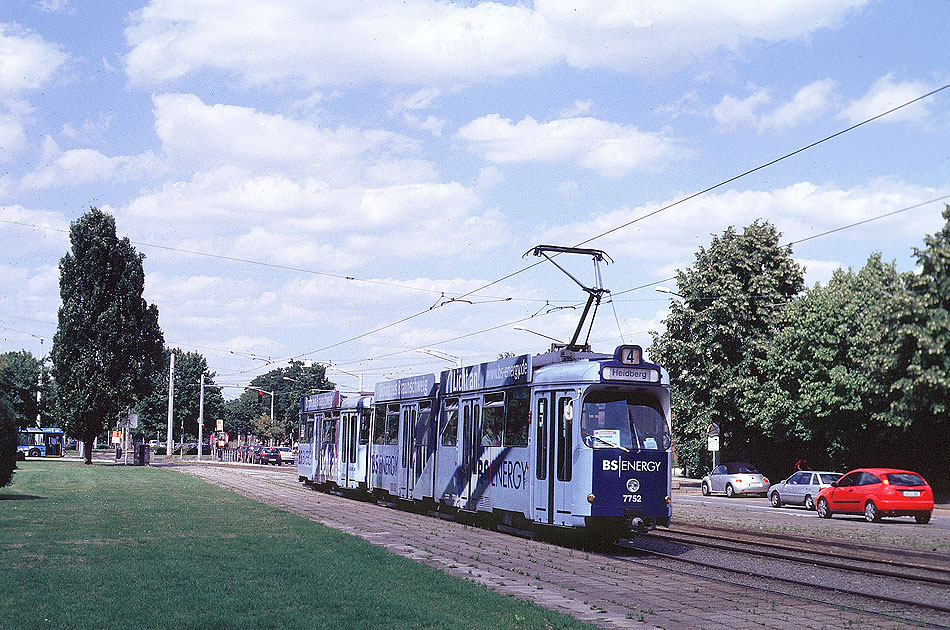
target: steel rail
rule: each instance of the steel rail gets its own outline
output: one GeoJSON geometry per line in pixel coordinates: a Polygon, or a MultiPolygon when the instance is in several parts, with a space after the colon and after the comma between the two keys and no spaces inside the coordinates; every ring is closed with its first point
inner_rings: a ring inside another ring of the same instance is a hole
{"type": "Polygon", "coordinates": [[[723,540],[723,538],[705,534],[697,534],[681,532],[664,532],[660,534],[652,533],[646,536],[657,540],[697,545],[717,549],[741,552],[762,557],[805,563],[824,567],[861,573],[950,586],[950,577],[910,574],[897,570],[899,568],[917,571],[927,571],[950,575],[950,569],[892,561],[887,559],[876,559],[851,556],[834,552],[823,552],[815,557],[804,558],[790,554],[777,553],[753,548],[756,546],[765,546],[774,549],[801,554],[818,553],[805,549],[771,543],[740,540],[735,540],[730,543],[692,540],[687,537],[709,537],[723,540]],[[822,559],[821,555],[829,555],[841,559],[869,565],[885,564],[892,568],[869,567],[822,559]],[[746,545],[752,548],[737,548],[737,545],[746,545]]]}

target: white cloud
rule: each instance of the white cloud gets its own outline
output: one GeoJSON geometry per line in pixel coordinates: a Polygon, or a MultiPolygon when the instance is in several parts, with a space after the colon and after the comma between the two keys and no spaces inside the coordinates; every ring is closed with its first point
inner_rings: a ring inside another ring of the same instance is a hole
{"type": "Polygon", "coordinates": [[[863,0],[830,3],[819,0],[782,0],[750,6],[746,4],[726,5],[696,0],[671,4],[663,0],[634,3],[568,0],[539,0],[532,6],[484,2],[468,6],[427,0],[379,1],[354,4],[327,3],[323,0],[273,0],[265,6],[213,0],[185,3],[156,0],[133,14],[125,35],[131,49],[125,61],[132,82],[155,84],[207,69],[220,70],[253,85],[291,80],[307,85],[378,80],[396,83],[430,84],[436,81],[479,80],[530,72],[564,62],[579,68],[603,68],[646,73],[679,68],[722,51],[738,51],[756,39],[770,42],[801,38],[819,30],[835,27],[867,2],[863,0]]]}
{"type": "Polygon", "coordinates": [[[748,125],[754,125],[759,117],[756,111],[759,107],[769,103],[771,99],[766,89],[759,89],[742,99],[729,95],[724,96],[720,103],[714,107],[712,113],[719,126],[726,129],[734,129],[748,125]]]}
{"type": "Polygon", "coordinates": [[[759,132],[771,129],[780,131],[798,126],[815,120],[829,109],[835,98],[836,82],[830,79],[824,79],[813,83],[800,89],[790,102],[781,105],[760,120],[758,126],[759,132]]]}
{"type": "Polygon", "coordinates": [[[114,179],[124,180],[158,174],[164,169],[160,161],[149,152],[138,156],[123,156],[109,157],[97,151],[89,149],[75,149],[62,152],[51,137],[47,136],[43,144],[43,154],[42,165],[22,178],[20,184],[21,188],[25,190],[45,189],[62,186],[82,185],[90,182],[114,179]]]}
{"type": "Polygon", "coordinates": [[[593,102],[589,100],[583,101],[577,100],[571,107],[563,109],[559,114],[561,118],[571,118],[583,116],[589,113],[593,106],[593,102]]]}
{"type": "Polygon", "coordinates": [[[29,103],[23,99],[23,93],[39,88],[49,81],[55,72],[70,58],[56,46],[45,42],[41,37],[14,24],[0,22],[0,162],[10,162],[26,145],[26,125],[32,112],[29,103]]]}
{"type": "MultiPolygon", "coordinates": [[[[603,249],[615,257],[650,258],[655,265],[664,262],[657,258],[657,251],[672,259],[689,260],[697,247],[708,243],[711,234],[719,234],[731,225],[740,230],[757,219],[765,219],[776,225],[785,243],[795,241],[922,202],[950,191],[927,188],[882,179],[850,190],[802,182],[771,191],[727,191],[717,194],[708,194],[593,241],[591,246],[603,249]]],[[[904,214],[901,218],[886,219],[850,229],[837,237],[832,235],[816,243],[831,242],[845,235],[850,243],[863,242],[864,246],[857,248],[865,252],[916,239],[939,228],[939,222],[934,222],[935,213],[921,212],[904,214]]],[[[539,242],[576,242],[607,231],[645,215],[667,204],[657,203],[635,208],[624,208],[594,215],[585,220],[546,229],[535,238],[539,242]]]]}
{"type": "MultiPolygon", "coordinates": [[[[876,81],[869,91],[861,98],[853,101],[841,112],[840,117],[851,123],[857,123],[882,113],[925,94],[933,89],[932,85],[917,81],[895,82],[892,74],[888,74],[876,81]]],[[[934,101],[930,99],[913,104],[879,119],[882,122],[918,122],[928,117],[934,101]]]]}
{"type": "Polygon", "coordinates": [[[636,127],[607,122],[592,118],[570,118],[541,123],[528,116],[517,123],[493,113],[466,124],[456,133],[457,137],[470,143],[472,149],[491,161],[505,163],[525,161],[566,162],[612,177],[621,176],[632,170],[660,170],[683,153],[675,141],[659,134],[640,132],[636,127]]]}
{"type": "Polygon", "coordinates": [[[764,107],[772,102],[772,98],[768,90],[762,88],[756,89],[744,99],[727,94],[712,110],[712,115],[722,129],[731,130],[743,127],[753,127],[760,133],[770,130],[781,131],[814,121],[831,108],[836,98],[836,82],[831,79],[823,79],[814,82],[800,89],[790,101],[778,105],[770,111],[763,111],[764,107]]]}
{"type": "Polygon", "coordinates": [[[836,270],[847,267],[848,266],[836,260],[823,260],[799,258],[795,258],[795,261],[805,269],[805,285],[811,287],[820,282],[827,283],[832,277],[836,270]]]}
{"type": "Polygon", "coordinates": [[[9,23],[0,23],[0,96],[9,96],[18,94],[26,90],[39,88],[68,60],[69,56],[60,51],[59,47],[43,40],[40,36],[9,23]]]}
{"type": "Polygon", "coordinates": [[[400,135],[380,130],[364,130],[347,127],[328,129],[280,115],[262,113],[248,107],[218,104],[209,106],[196,96],[188,94],[166,94],[153,97],[156,131],[162,143],[163,150],[170,162],[183,169],[209,170],[223,164],[238,166],[253,172],[281,171],[316,174],[323,178],[341,181],[352,181],[369,154],[385,151],[396,154],[414,150],[415,143],[400,135]]]}

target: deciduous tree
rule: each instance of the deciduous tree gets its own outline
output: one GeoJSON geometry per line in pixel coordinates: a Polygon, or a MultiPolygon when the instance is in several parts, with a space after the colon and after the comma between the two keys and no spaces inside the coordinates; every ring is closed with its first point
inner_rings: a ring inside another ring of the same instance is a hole
{"type": "Polygon", "coordinates": [[[772,224],[757,220],[740,233],[729,227],[721,236],[714,236],[710,246],[699,250],[691,267],[677,272],[677,286],[683,301],[674,299],[662,334],[655,334],[650,356],[669,370],[673,382],[674,434],[679,462],[692,471],[700,471],[709,460],[706,448],[706,428],[712,423],[719,424],[724,458],[745,458],[762,446],[762,431],[750,422],[750,392],[758,388],[762,379],[757,362],[763,355],[775,312],[803,289],[803,271],[791,257],[790,249],[779,245],[779,234],[772,224]]]}
{"type": "Polygon", "coordinates": [[[902,330],[898,351],[906,369],[893,386],[896,398],[889,412],[890,421],[907,428],[898,447],[910,456],[927,476],[942,489],[950,489],[950,459],[947,455],[950,438],[950,206],[946,206],[942,217],[947,221],[940,231],[924,238],[925,248],[915,250],[919,271],[908,278],[908,286],[915,300],[909,322],[902,330]]]}
{"type": "Polygon", "coordinates": [[[127,238],[117,238],[114,217],[93,208],[70,226],[71,250],[60,261],[60,285],[61,305],[52,350],[53,374],[57,384],[57,404],[67,432],[85,443],[86,463],[91,464],[92,444],[97,435],[114,423],[118,414],[132,407],[151,390],[153,377],[160,368],[163,355],[163,337],[159,326],[157,306],[146,303],[142,296],[144,288],[143,254],[138,254],[127,238]]]}

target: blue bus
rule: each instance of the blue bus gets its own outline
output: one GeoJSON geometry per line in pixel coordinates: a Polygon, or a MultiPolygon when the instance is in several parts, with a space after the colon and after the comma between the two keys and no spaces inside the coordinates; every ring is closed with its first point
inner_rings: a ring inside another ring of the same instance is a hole
{"type": "Polygon", "coordinates": [[[18,433],[18,458],[22,460],[28,457],[64,457],[65,436],[62,428],[40,428],[32,427],[20,429],[18,433]]]}

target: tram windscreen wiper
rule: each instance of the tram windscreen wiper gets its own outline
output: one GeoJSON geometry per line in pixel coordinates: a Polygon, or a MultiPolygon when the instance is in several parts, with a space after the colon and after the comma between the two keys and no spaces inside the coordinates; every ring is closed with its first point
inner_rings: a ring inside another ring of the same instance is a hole
{"type": "Polygon", "coordinates": [[[602,443],[612,448],[618,448],[625,452],[629,453],[630,449],[618,444],[614,444],[594,434],[589,434],[589,437],[602,443]]]}

